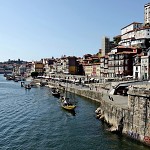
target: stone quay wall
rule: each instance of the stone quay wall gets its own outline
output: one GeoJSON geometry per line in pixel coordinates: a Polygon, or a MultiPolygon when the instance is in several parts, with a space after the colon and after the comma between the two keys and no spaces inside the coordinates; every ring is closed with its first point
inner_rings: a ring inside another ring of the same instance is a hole
{"type": "MultiPolygon", "coordinates": [[[[119,134],[124,134],[147,145],[150,146],[150,93],[147,92],[149,91],[141,90],[136,90],[132,88],[129,89],[128,94],[128,104],[126,107],[121,105],[114,104],[113,102],[105,100],[106,96],[108,97],[107,91],[106,93],[95,91],[88,89],[83,89],[71,87],[68,87],[67,90],[68,91],[76,94],[90,99],[99,102],[100,105],[98,109],[95,111],[97,115],[97,118],[102,120],[108,124],[110,128],[108,129],[112,132],[115,132],[119,134]]],[[[63,86],[58,88],[63,89],[63,86]]],[[[51,84],[54,86],[55,84],[56,83],[51,84]]]]}
{"type": "Polygon", "coordinates": [[[98,101],[100,105],[99,107],[96,111],[97,115],[98,118],[104,121],[109,125],[111,126],[110,131],[117,131],[121,133],[122,132],[126,133],[126,131],[130,128],[129,125],[128,121],[130,120],[130,116],[129,118],[131,112],[130,111],[128,108],[126,108],[115,105],[111,102],[105,101],[104,96],[103,98],[103,93],[98,92],[89,90],[83,90],[71,88],[68,88],[68,91],[72,92],[78,95],[83,96],[92,100],[98,101]]]}
{"type": "Polygon", "coordinates": [[[148,93],[144,90],[137,90],[135,93],[135,90],[130,89],[128,95],[129,93],[128,100],[128,106],[126,107],[115,105],[111,102],[108,102],[104,100],[103,93],[87,90],[83,90],[71,88],[68,88],[68,91],[72,92],[81,96],[83,96],[90,99],[95,100],[100,103],[100,107],[97,110],[98,118],[105,121],[109,126],[110,124],[110,131],[112,132],[116,132],[120,134],[122,133],[136,140],[140,141],[145,144],[150,146],[150,101],[149,96],[150,98],[150,93],[148,93]]]}
{"type": "Polygon", "coordinates": [[[131,120],[129,123],[129,127],[130,127],[128,131],[129,131],[130,135],[134,136],[134,138],[143,142],[150,146],[150,90],[147,88],[131,87],[128,92],[128,105],[131,112],[130,116],[131,120]]]}

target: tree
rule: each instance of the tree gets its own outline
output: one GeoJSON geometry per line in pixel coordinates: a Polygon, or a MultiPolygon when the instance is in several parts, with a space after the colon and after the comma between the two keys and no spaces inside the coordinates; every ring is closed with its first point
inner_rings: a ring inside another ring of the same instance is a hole
{"type": "Polygon", "coordinates": [[[39,73],[37,72],[32,72],[31,74],[32,78],[36,78],[37,77],[39,73]]]}
{"type": "Polygon", "coordinates": [[[121,40],[121,36],[119,35],[114,37],[113,38],[114,43],[118,45],[118,44],[121,40]]]}

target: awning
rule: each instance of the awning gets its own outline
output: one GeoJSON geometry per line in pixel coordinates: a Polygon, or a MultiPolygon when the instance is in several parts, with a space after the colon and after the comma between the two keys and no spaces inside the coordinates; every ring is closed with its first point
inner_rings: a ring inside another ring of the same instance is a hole
{"type": "Polygon", "coordinates": [[[94,80],[94,78],[90,78],[90,80],[94,80]]]}
{"type": "Polygon", "coordinates": [[[79,83],[79,80],[76,80],[75,83],[79,83]]]}

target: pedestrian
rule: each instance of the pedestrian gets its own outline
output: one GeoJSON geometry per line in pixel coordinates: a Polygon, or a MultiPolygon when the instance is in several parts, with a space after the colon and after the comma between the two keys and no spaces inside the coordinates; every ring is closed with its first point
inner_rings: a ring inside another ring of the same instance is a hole
{"type": "Polygon", "coordinates": [[[102,93],[102,98],[103,96],[103,91],[102,93]]]}

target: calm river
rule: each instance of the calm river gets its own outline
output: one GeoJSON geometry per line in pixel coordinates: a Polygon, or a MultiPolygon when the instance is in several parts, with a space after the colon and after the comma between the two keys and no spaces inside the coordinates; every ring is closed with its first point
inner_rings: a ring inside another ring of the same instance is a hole
{"type": "Polygon", "coordinates": [[[107,127],[95,118],[95,111],[98,106],[98,104],[87,99],[77,96],[75,98],[77,103],[77,107],[75,111],[76,114],[74,115],[64,110],[60,106],[59,99],[53,97],[51,94],[50,88],[46,87],[33,88],[30,90],[26,90],[21,86],[20,82],[8,81],[0,74],[0,149],[5,150],[148,150],[148,148],[132,140],[112,134],[107,131],[107,127]]]}

